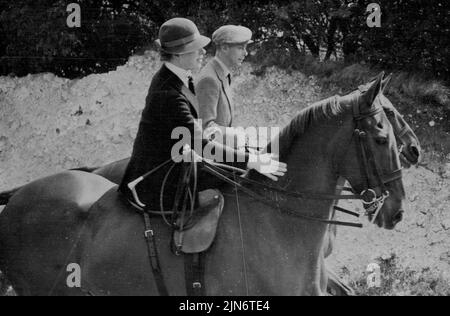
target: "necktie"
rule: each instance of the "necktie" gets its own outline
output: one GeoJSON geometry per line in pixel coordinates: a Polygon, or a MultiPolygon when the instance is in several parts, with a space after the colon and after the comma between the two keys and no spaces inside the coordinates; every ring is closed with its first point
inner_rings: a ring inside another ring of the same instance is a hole
{"type": "Polygon", "coordinates": [[[190,76],[188,78],[188,86],[190,91],[195,95],[195,90],[193,78],[194,77],[190,76]]]}
{"type": "Polygon", "coordinates": [[[231,84],[231,74],[228,74],[227,76],[229,84],[230,86],[231,84]]]}

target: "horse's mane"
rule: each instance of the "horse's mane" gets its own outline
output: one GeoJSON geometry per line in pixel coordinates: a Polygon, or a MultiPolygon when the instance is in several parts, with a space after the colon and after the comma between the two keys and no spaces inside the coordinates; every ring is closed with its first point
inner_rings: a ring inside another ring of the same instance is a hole
{"type": "MultiPolygon", "coordinates": [[[[285,157],[294,141],[308,130],[312,126],[336,116],[342,113],[345,108],[340,101],[341,97],[337,95],[315,103],[301,111],[280,133],[278,137],[280,153],[280,157],[285,157]]],[[[267,151],[271,152],[272,143],[269,143],[267,151]]]]}

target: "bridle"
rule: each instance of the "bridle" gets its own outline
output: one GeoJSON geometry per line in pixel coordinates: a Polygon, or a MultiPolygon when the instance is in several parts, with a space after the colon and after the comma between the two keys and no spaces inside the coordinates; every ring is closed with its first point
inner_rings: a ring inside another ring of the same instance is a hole
{"type": "MultiPolygon", "coordinates": [[[[392,109],[391,107],[383,106],[383,109],[386,114],[387,115],[390,122],[394,129],[394,134],[397,142],[398,148],[398,153],[402,153],[403,149],[407,144],[407,142],[403,140],[404,136],[410,131],[409,125],[408,127],[407,124],[400,128],[397,128],[397,125],[392,124],[392,122],[389,118],[389,116],[393,116],[394,118],[396,115],[392,105],[392,109]]],[[[367,91],[367,87],[361,84],[355,92],[359,91],[359,93],[363,93],[367,91]]]]}
{"type": "MultiPolygon", "coordinates": [[[[391,121],[391,125],[393,125],[395,132],[394,132],[398,146],[398,152],[400,153],[402,152],[404,147],[407,143],[404,139],[405,136],[410,130],[409,126],[405,125],[402,127],[398,129],[396,129],[392,123],[391,121]]],[[[388,108],[384,108],[385,112],[388,117],[391,116],[395,117],[395,113],[394,110],[388,108]]]]}
{"type": "MultiPolygon", "coordinates": [[[[385,176],[374,158],[374,150],[367,138],[367,134],[362,125],[362,120],[375,115],[383,111],[383,107],[378,107],[367,113],[361,113],[359,109],[359,102],[354,102],[353,107],[354,132],[351,141],[355,138],[356,147],[361,174],[365,180],[365,189],[359,194],[353,194],[345,195],[290,191],[244,177],[239,177],[238,174],[245,175],[247,171],[210,161],[197,155],[194,151],[190,150],[192,164],[200,163],[203,170],[233,186],[236,191],[241,191],[257,201],[263,203],[288,215],[306,220],[328,224],[362,228],[362,224],[358,223],[337,221],[316,217],[307,216],[280,203],[279,196],[289,197],[299,199],[322,200],[361,200],[365,207],[367,215],[372,216],[374,222],[390,193],[386,186],[389,183],[402,178],[401,168],[394,171],[385,176]],[[264,189],[264,194],[260,194],[245,186],[244,184],[264,189]],[[370,174],[370,165],[374,171],[376,184],[372,186],[370,174]],[[275,195],[276,200],[267,197],[275,195]],[[381,192],[379,197],[376,191],[381,192]]],[[[170,159],[143,176],[128,184],[135,200],[135,206],[146,210],[146,205],[140,201],[136,190],[138,184],[158,170],[172,163],[169,173],[173,170],[175,163],[170,159]]],[[[145,210],[151,214],[166,216],[165,215],[174,213],[165,211],[162,205],[160,212],[145,210]]],[[[335,209],[359,218],[358,213],[339,208],[335,209]]],[[[166,182],[164,180],[161,192],[161,202],[166,182]]],[[[191,199],[194,195],[191,190],[189,195],[191,199]]],[[[192,190],[196,191],[196,184],[192,190]]],[[[169,177],[166,175],[165,180],[169,177]]]]}
{"type": "Polygon", "coordinates": [[[384,204],[385,200],[389,197],[390,193],[386,186],[388,184],[402,178],[402,168],[397,169],[389,174],[385,175],[374,157],[374,149],[371,142],[368,141],[367,132],[363,130],[362,122],[364,119],[375,116],[384,110],[381,106],[373,109],[372,111],[365,113],[360,112],[358,98],[357,101],[353,103],[353,114],[355,125],[354,136],[356,139],[356,150],[358,154],[358,159],[360,167],[360,171],[365,181],[365,185],[366,189],[360,194],[364,197],[362,200],[366,210],[366,215],[372,218],[372,223],[374,222],[384,204]],[[376,182],[375,186],[371,186],[369,164],[371,166],[374,173],[376,182]],[[381,192],[381,196],[377,196],[377,192],[381,192]]]}

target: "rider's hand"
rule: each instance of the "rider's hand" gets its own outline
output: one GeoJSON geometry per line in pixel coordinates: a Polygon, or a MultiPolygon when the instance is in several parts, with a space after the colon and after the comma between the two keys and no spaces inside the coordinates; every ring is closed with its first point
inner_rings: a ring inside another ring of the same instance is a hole
{"type": "Polygon", "coordinates": [[[287,171],[287,164],[282,162],[278,162],[278,156],[274,154],[270,154],[266,153],[267,154],[250,154],[249,161],[247,166],[249,169],[253,169],[264,175],[274,181],[278,181],[278,177],[282,177],[287,171]]]}
{"type": "Polygon", "coordinates": [[[211,141],[216,139],[220,139],[222,136],[222,130],[217,126],[213,126],[206,129],[205,128],[204,134],[204,138],[209,140],[211,141]]]}

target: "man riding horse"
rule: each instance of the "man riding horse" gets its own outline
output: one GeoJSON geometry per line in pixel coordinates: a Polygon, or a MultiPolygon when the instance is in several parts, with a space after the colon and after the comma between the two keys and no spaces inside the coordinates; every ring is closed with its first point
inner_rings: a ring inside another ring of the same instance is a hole
{"type": "Polygon", "coordinates": [[[252,43],[252,34],[251,30],[243,26],[229,25],[225,25],[216,30],[212,35],[212,39],[216,47],[215,57],[210,60],[200,73],[196,87],[199,104],[200,116],[202,120],[205,131],[207,135],[212,135],[214,139],[223,143],[230,143],[227,138],[231,139],[233,144],[238,144],[236,137],[244,137],[245,141],[245,135],[240,135],[232,127],[231,129],[235,107],[231,96],[232,71],[241,65],[247,55],[247,45],[252,43]]]}

